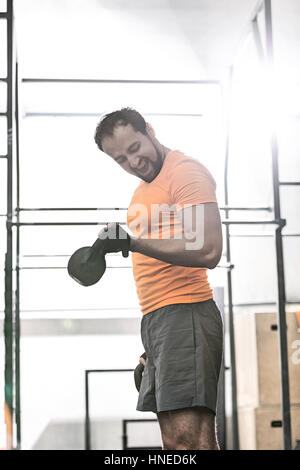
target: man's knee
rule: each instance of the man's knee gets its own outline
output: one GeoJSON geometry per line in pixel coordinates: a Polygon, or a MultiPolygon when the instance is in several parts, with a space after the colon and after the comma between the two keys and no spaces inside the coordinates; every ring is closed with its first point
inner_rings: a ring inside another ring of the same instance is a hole
{"type": "Polygon", "coordinates": [[[172,411],[158,414],[161,431],[163,446],[164,450],[182,450],[215,449],[217,445],[215,431],[215,417],[213,412],[207,408],[203,407],[194,407],[185,409],[172,411]]]}

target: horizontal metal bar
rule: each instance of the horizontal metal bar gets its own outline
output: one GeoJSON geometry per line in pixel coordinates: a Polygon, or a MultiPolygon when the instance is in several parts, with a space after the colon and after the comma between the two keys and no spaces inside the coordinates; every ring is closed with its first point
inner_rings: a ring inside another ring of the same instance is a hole
{"type": "Polygon", "coordinates": [[[132,372],[136,369],[94,369],[90,370],[85,370],[85,372],[86,374],[95,373],[115,372],[132,372]]]}
{"type": "Polygon", "coordinates": [[[123,422],[126,423],[133,423],[142,422],[140,423],[147,422],[157,422],[157,419],[148,419],[144,418],[146,419],[124,419],[123,422]]]}
{"type": "MultiPolygon", "coordinates": [[[[234,303],[233,306],[240,307],[260,306],[276,306],[277,304],[277,302],[252,302],[248,303],[234,303]]],[[[286,301],[285,304],[288,305],[296,305],[300,304],[300,300],[298,301],[286,301]]],[[[228,307],[228,304],[224,304],[224,307],[228,307]]]]}
{"type": "Polygon", "coordinates": [[[234,264],[227,263],[229,264],[221,265],[217,265],[216,268],[228,269],[230,270],[234,269],[234,264]]]}
{"type": "MultiPolygon", "coordinates": [[[[48,207],[32,208],[30,207],[26,208],[22,208],[16,209],[16,212],[27,211],[31,211],[35,212],[42,211],[116,211],[118,210],[127,211],[129,207],[48,207]]],[[[249,207],[227,206],[223,206],[218,208],[224,211],[228,210],[245,211],[260,211],[271,212],[273,208],[269,207],[249,207]]]]}
{"type": "Polygon", "coordinates": [[[3,159],[7,159],[7,155],[0,155],[0,158],[3,159]]]}
{"type": "MultiPolygon", "coordinates": [[[[22,254],[22,258],[48,258],[65,257],[69,257],[72,255],[70,254],[45,254],[47,255],[41,254],[31,254],[25,255],[27,254],[23,255],[22,254]]],[[[120,251],[119,253],[115,252],[117,253],[109,253],[108,256],[111,257],[120,257],[121,255],[120,251]]],[[[221,267],[227,267],[230,265],[225,265],[221,267]]]]}
{"type": "MultiPolygon", "coordinates": [[[[71,256],[70,252],[69,254],[27,254],[21,255],[23,259],[24,258],[59,258],[57,257],[64,258],[69,257],[71,256]]],[[[117,253],[109,253],[108,256],[111,257],[120,257],[121,255],[121,253],[119,253],[115,252],[117,253]]],[[[227,264],[225,265],[218,265],[221,267],[229,267],[232,265],[227,264]]]]}
{"type": "Polygon", "coordinates": [[[71,255],[69,254],[52,254],[54,255],[48,254],[33,254],[25,255],[27,254],[23,255],[22,254],[22,258],[34,258],[49,257],[53,258],[60,257],[68,257],[71,255]]]}
{"type": "MultiPolygon", "coordinates": [[[[106,222],[14,222],[10,224],[13,226],[78,226],[105,225],[108,223],[106,222]]],[[[126,223],[124,222],[119,222],[115,221],[121,225],[126,225],[126,223]]]]}
{"type": "MultiPolygon", "coordinates": [[[[241,238],[245,237],[246,238],[257,238],[255,237],[262,238],[273,238],[274,236],[274,234],[267,234],[261,233],[263,234],[230,234],[230,237],[239,238],[239,237],[241,238]]],[[[288,234],[284,234],[280,235],[284,238],[285,237],[300,237],[300,233],[286,233],[288,234]]]]}
{"type": "Polygon", "coordinates": [[[290,233],[285,234],[280,235],[283,237],[300,237],[300,233],[290,233]]]}
{"type": "MultiPolygon", "coordinates": [[[[70,257],[71,255],[71,253],[67,254],[34,254],[22,255],[22,258],[38,258],[45,257],[49,258],[62,257],[70,257]]],[[[109,253],[108,256],[111,257],[117,257],[121,256],[121,253],[120,253],[114,252],[116,253],[109,253]]]]}
{"type": "Polygon", "coordinates": [[[259,220],[240,220],[242,221],[226,219],[222,220],[222,224],[229,225],[233,224],[234,225],[274,225],[283,226],[285,225],[285,221],[284,219],[278,220],[269,220],[265,219],[259,220]]]}
{"type": "Polygon", "coordinates": [[[280,186],[299,186],[300,184],[300,182],[298,181],[296,182],[279,182],[280,186]]]}
{"type": "Polygon", "coordinates": [[[8,82],[8,78],[6,77],[0,77],[0,82],[8,82]]]}
{"type": "Polygon", "coordinates": [[[64,78],[66,79],[58,78],[23,78],[22,81],[24,83],[83,83],[96,83],[129,84],[191,84],[220,85],[220,81],[216,80],[135,80],[101,79],[90,79],[64,78]]]}
{"type": "Polygon", "coordinates": [[[248,207],[242,206],[244,207],[232,206],[223,206],[218,208],[221,210],[227,210],[246,211],[266,211],[271,212],[273,208],[269,207],[248,207]]]}
{"type": "MultiPolygon", "coordinates": [[[[74,208],[68,207],[70,208],[22,208],[16,209],[16,212],[27,211],[96,211],[105,210],[109,211],[114,210],[128,210],[128,208],[110,207],[95,208],[95,207],[74,208]]],[[[251,211],[272,211],[272,207],[248,207],[228,206],[223,206],[218,209],[226,211],[224,210],[251,211]]]]}
{"type": "Polygon", "coordinates": [[[0,117],[7,117],[8,115],[8,113],[6,112],[0,112],[0,117]]]}
{"type": "MultiPolygon", "coordinates": [[[[99,208],[91,207],[87,207],[75,208],[77,207],[70,208],[72,207],[64,208],[53,208],[49,207],[51,208],[22,208],[16,209],[16,212],[20,211],[89,211],[112,210],[128,210],[128,208],[112,207],[105,207],[99,208]]],[[[249,211],[272,211],[272,207],[250,207],[240,206],[242,207],[236,206],[223,206],[218,208],[221,210],[226,210],[249,211]]]]}
{"type": "MultiPolygon", "coordinates": [[[[13,271],[22,270],[48,270],[57,269],[66,270],[68,266],[21,266],[13,270],[13,271]]],[[[106,266],[106,269],[132,269],[132,266],[106,266]]],[[[233,270],[234,266],[233,264],[229,264],[227,265],[217,265],[216,268],[229,269],[233,270]]]]}
{"type": "MultiPolygon", "coordinates": [[[[78,113],[80,112],[75,113],[69,112],[71,113],[65,112],[33,112],[35,113],[28,112],[24,114],[24,117],[99,117],[104,113],[100,111],[97,113],[78,113]]],[[[152,117],[157,117],[161,116],[162,117],[203,117],[203,114],[195,113],[143,113],[143,116],[152,117]]]]}
{"type": "MultiPolygon", "coordinates": [[[[66,270],[67,268],[67,266],[63,267],[65,266],[59,267],[61,266],[29,266],[23,266],[25,267],[20,267],[16,269],[13,269],[13,271],[18,269],[19,270],[40,270],[44,269],[46,270],[57,269],[61,269],[66,270]]],[[[132,266],[106,266],[106,269],[132,269],[132,266]]]]}
{"type": "Polygon", "coordinates": [[[93,208],[86,207],[80,208],[73,208],[67,207],[69,208],[22,208],[16,209],[16,212],[27,211],[88,211],[113,210],[128,210],[128,208],[114,207],[109,207],[97,208],[93,207],[93,208]]]}
{"type": "MultiPolygon", "coordinates": [[[[10,226],[78,226],[83,225],[87,226],[96,225],[106,225],[108,222],[12,222],[10,226]]],[[[265,219],[257,220],[236,220],[226,219],[222,220],[222,224],[227,225],[272,225],[285,226],[285,219],[278,220],[280,221],[274,220],[269,220],[265,219]]],[[[126,225],[126,222],[122,222],[114,221],[122,225],[126,225]]]]}
{"type": "Polygon", "coordinates": [[[227,225],[281,225],[282,223],[280,221],[264,219],[258,220],[238,220],[224,219],[226,220],[222,220],[222,224],[227,225]]]}
{"type": "Polygon", "coordinates": [[[8,19],[8,13],[6,12],[0,12],[0,19],[8,19]]]}

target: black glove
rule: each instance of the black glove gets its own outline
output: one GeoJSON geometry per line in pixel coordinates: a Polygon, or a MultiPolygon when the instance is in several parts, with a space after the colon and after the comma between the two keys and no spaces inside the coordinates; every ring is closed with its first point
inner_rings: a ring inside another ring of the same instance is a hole
{"type": "MultiPolygon", "coordinates": [[[[140,389],[142,378],[143,377],[144,365],[141,363],[140,362],[136,368],[135,368],[134,373],[134,377],[135,385],[138,392],[140,389]]],[[[144,352],[140,357],[144,358],[146,361],[146,353],[144,352]]]]}
{"type": "Polygon", "coordinates": [[[98,233],[98,238],[103,241],[102,249],[104,255],[107,253],[123,251],[122,252],[123,257],[128,257],[130,249],[130,244],[131,238],[129,234],[121,227],[119,223],[112,223],[108,224],[98,233]]]}

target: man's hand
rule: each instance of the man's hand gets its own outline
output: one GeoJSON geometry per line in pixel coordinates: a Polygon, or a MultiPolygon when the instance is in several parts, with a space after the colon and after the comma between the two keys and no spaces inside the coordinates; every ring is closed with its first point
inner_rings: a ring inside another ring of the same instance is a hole
{"type": "Polygon", "coordinates": [[[139,361],[144,367],[146,363],[145,353],[140,357],[139,361]]]}
{"type": "Polygon", "coordinates": [[[135,385],[138,392],[140,389],[143,375],[144,369],[146,362],[146,352],[144,352],[140,357],[138,366],[135,368],[134,373],[134,377],[135,385]]]}
{"type": "Polygon", "coordinates": [[[114,252],[118,252],[122,251],[123,257],[128,257],[130,249],[130,244],[131,238],[127,232],[121,227],[119,223],[110,223],[101,230],[98,235],[99,239],[103,240],[103,254],[114,252]]]}

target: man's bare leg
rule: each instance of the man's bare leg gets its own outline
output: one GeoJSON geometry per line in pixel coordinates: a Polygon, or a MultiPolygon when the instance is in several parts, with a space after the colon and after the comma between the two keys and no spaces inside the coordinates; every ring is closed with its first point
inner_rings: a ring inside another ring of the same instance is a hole
{"type": "Polygon", "coordinates": [[[214,413],[206,407],[195,407],[161,412],[157,414],[161,432],[164,450],[220,450],[216,436],[216,426],[214,413]]]}

